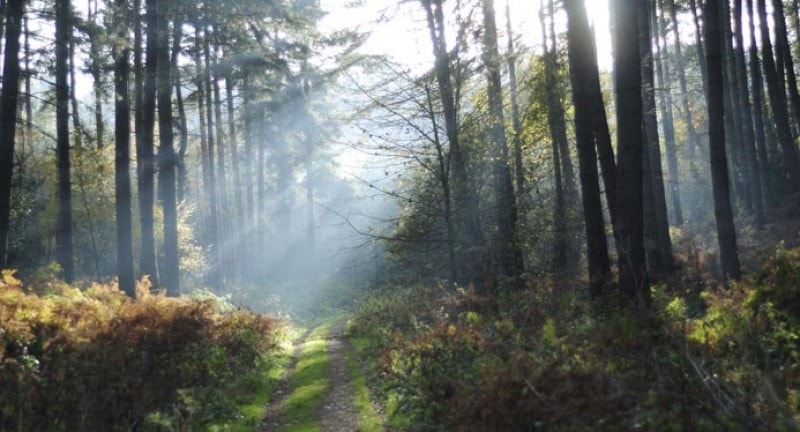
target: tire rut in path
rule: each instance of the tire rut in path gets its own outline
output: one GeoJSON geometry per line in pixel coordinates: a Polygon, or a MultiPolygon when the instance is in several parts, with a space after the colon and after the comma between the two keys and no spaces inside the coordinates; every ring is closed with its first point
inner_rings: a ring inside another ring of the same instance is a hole
{"type": "Polygon", "coordinates": [[[282,418],[282,408],[284,400],[291,392],[291,388],[289,382],[290,377],[294,372],[299,359],[300,354],[311,331],[307,331],[293,343],[291,359],[282,378],[276,387],[266,409],[265,415],[256,432],[271,432],[278,431],[284,424],[282,418]]]}
{"type": "Polygon", "coordinates": [[[329,367],[328,371],[329,387],[320,415],[324,432],[351,432],[359,430],[358,423],[359,418],[354,398],[354,391],[347,363],[351,353],[343,336],[346,320],[340,320],[333,325],[329,334],[327,344],[329,359],[329,367]]]}
{"type": "MultiPolygon", "coordinates": [[[[328,386],[322,407],[315,414],[325,432],[353,432],[359,430],[358,412],[355,402],[354,391],[347,363],[351,352],[343,334],[346,321],[340,320],[334,324],[326,338],[326,349],[328,353],[328,386]]],[[[299,338],[293,350],[292,359],[285,375],[275,391],[275,396],[270,402],[267,408],[265,417],[257,431],[261,432],[276,432],[286,425],[282,415],[284,399],[291,394],[290,379],[295,370],[301,354],[309,336],[310,332],[299,338]]]]}

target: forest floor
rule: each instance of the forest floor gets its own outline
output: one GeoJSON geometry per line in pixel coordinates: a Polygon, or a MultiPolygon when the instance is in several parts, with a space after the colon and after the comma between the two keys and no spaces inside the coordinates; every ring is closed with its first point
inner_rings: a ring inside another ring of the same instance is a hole
{"type": "Polygon", "coordinates": [[[339,319],[331,324],[321,326],[299,338],[295,345],[291,363],[285,376],[267,407],[265,418],[261,424],[258,432],[279,431],[285,432],[300,431],[348,432],[360,431],[365,432],[383,430],[366,389],[364,377],[355,358],[356,354],[345,334],[346,319],[339,319]]]}

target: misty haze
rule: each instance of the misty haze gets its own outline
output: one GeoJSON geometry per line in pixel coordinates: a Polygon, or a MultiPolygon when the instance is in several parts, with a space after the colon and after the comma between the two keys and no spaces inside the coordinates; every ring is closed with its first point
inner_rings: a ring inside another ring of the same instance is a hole
{"type": "Polygon", "coordinates": [[[0,390],[0,431],[595,431],[798,430],[800,410],[800,0],[407,0],[0,0],[0,390]]]}

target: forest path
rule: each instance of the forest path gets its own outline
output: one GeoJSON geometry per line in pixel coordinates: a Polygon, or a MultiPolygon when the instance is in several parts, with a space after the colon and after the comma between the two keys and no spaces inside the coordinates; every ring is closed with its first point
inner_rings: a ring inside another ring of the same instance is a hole
{"type": "Polygon", "coordinates": [[[265,411],[265,416],[256,432],[271,432],[280,430],[286,421],[283,418],[283,407],[285,400],[292,390],[289,379],[296,369],[299,358],[302,350],[308,337],[311,332],[307,331],[293,342],[293,346],[291,359],[285,373],[280,382],[274,390],[265,411]]]}
{"type": "Polygon", "coordinates": [[[352,377],[349,371],[347,363],[352,351],[348,348],[344,333],[346,320],[341,319],[332,326],[327,339],[327,349],[329,357],[328,377],[329,381],[329,389],[326,395],[322,411],[322,418],[323,430],[327,432],[350,432],[359,430],[359,421],[358,410],[355,403],[355,395],[352,377]]]}
{"type": "Polygon", "coordinates": [[[269,432],[280,431],[284,432],[305,431],[348,432],[381,430],[383,428],[361,424],[362,414],[356,399],[364,395],[359,391],[364,387],[363,378],[359,373],[353,373],[353,367],[355,354],[344,334],[346,319],[340,319],[328,325],[324,325],[306,334],[295,343],[292,360],[285,378],[275,391],[273,399],[267,407],[265,418],[257,432],[269,432]],[[361,380],[360,385],[353,380],[361,380]]]}

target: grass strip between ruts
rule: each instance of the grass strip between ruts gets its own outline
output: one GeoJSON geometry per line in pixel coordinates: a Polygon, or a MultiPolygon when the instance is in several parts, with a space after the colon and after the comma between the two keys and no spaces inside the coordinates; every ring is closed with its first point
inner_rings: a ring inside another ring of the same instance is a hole
{"type": "Polygon", "coordinates": [[[316,413],[322,408],[329,384],[327,376],[329,360],[326,337],[330,330],[330,323],[318,327],[308,335],[299,354],[299,358],[289,382],[292,391],[283,402],[283,426],[279,431],[284,432],[308,432],[321,431],[321,425],[316,417],[316,413]]]}

